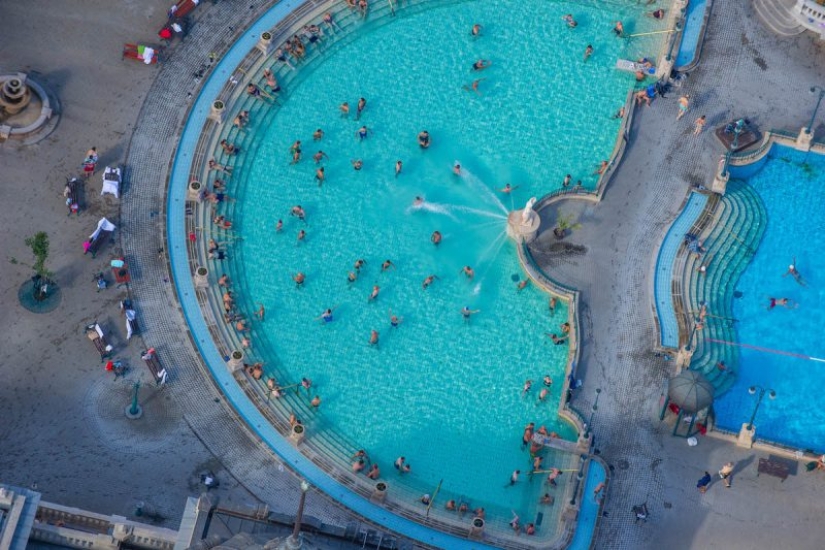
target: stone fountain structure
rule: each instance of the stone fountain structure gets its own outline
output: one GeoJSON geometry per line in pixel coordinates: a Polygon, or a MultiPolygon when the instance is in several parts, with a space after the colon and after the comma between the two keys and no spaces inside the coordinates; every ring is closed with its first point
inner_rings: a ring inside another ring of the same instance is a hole
{"type": "Polygon", "coordinates": [[[537,200],[534,196],[527,201],[524,209],[511,211],[508,216],[507,233],[510,237],[520,243],[529,243],[536,239],[539,230],[540,222],[540,218],[533,208],[537,200]]]}
{"type": "Polygon", "coordinates": [[[33,143],[46,137],[56,125],[59,117],[53,116],[57,107],[57,99],[43,87],[24,73],[15,73],[6,75],[0,75],[0,142],[11,139],[21,140],[25,143],[33,143]]]}

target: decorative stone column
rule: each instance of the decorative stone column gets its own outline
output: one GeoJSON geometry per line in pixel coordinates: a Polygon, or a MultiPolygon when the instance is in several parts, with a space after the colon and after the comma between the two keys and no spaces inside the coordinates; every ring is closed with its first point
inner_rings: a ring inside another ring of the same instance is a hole
{"type": "Polygon", "coordinates": [[[748,430],[748,423],[743,423],[737,438],[736,444],[738,447],[747,448],[749,449],[753,447],[754,440],[755,438],[756,426],[754,425],[751,430],[748,430]]]}
{"type": "Polygon", "coordinates": [[[292,428],[290,433],[289,438],[296,446],[300,445],[303,441],[305,437],[305,427],[301,424],[295,424],[292,428]]]}
{"type": "Polygon", "coordinates": [[[809,132],[807,128],[803,127],[800,132],[795,141],[795,148],[801,151],[806,152],[810,151],[812,146],[813,136],[813,131],[809,132]]]}
{"type": "Polygon", "coordinates": [[[726,191],[726,186],[729,180],[730,175],[727,169],[727,164],[725,155],[722,156],[718,164],[718,167],[711,185],[711,191],[719,194],[724,195],[726,191]]]}
{"type": "Polygon", "coordinates": [[[189,187],[188,185],[187,200],[201,202],[201,192],[203,188],[202,183],[196,180],[189,183],[189,187]]]}
{"type": "Polygon", "coordinates": [[[373,502],[378,502],[382,503],[385,501],[388,488],[387,482],[382,481],[378,481],[375,485],[373,492],[370,499],[373,502]]]}
{"type": "Polygon", "coordinates": [[[472,519],[470,528],[469,533],[469,538],[475,540],[481,540],[483,536],[484,529],[485,523],[484,519],[480,517],[476,517],[472,519]]]}
{"type": "Polygon", "coordinates": [[[236,350],[231,353],[229,361],[227,362],[227,366],[230,372],[234,374],[234,373],[243,368],[244,353],[240,350],[236,350]]]}
{"type": "Polygon", "coordinates": [[[220,100],[215,100],[212,104],[208,118],[220,124],[224,122],[225,116],[226,111],[224,102],[220,100]]]}
{"type": "Polygon", "coordinates": [[[204,289],[209,287],[208,279],[208,268],[200,266],[196,269],[194,277],[194,282],[196,289],[204,289]]]}
{"type": "Polygon", "coordinates": [[[259,40],[256,45],[257,49],[262,52],[265,57],[270,55],[275,49],[271,32],[263,32],[259,40]]]}

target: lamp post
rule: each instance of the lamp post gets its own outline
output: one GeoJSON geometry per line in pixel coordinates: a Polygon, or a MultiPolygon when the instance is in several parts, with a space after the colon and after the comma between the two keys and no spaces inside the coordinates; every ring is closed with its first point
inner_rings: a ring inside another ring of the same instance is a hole
{"type": "Polygon", "coordinates": [[[126,406],[125,413],[126,417],[131,420],[135,420],[141,418],[143,411],[138,402],[138,397],[140,386],[140,381],[136,381],[134,385],[134,391],[131,404],[126,406]]]}
{"type": "Polygon", "coordinates": [[[576,502],[576,498],[579,488],[584,477],[584,466],[587,458],[587,454],[580,454],[580,466],[579,470],[576,475],[576,483],[572,495],[570,503],[571,506],[575,506],[576,502]]]}
{"type": "Polygon", "coordinates": [[[817,89],[819,90],[818,99],[810,121],[806,130],[806,133],[811,133],[813,124],[817,113],[823,98],[825,95],[825,88],[816,85],[810,88],[810,93],[812,94],[816,93],[817,89]]]}
{"type": "Polygon", "coordinates": [[[600,387],[595,390],[595,397],[594,402],[591,408],[591,413],[586,428],[585,438],[588,438],[592,432],[592,425],[594,420],[594,416],[598,408],[598,403],[601,391],[600,387]]]}
{"type": "Polygon", "coordinates": [[[306,495],[311,486],[306,481],[302,480],[300,485],[301,489],[301,494],[298,509],[292,534],[290,536],[286,541],[285,548],[289,550],[297,550],[302,548],[302,538],[300,532],[303,512],[305,504],[306,495]]]}
{"type": "Polygon", "coordinates": [[[755,395],[759,390],[759,395],[757,399],[756,404],[747,427],[747,429],[750,433],[754,429],[753,424],[763,398],[766,393],[767,393],[770,400],[776,399],[776,392],[772,389],[766,389],[760,386],[751,386],[748,390],[748,394],[755,395]]]}

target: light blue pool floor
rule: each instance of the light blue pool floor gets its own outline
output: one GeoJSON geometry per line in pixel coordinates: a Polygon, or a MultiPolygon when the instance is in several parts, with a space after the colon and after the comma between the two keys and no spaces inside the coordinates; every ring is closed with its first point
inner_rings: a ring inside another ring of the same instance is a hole
{"type": "Polygon", "coordinates": [[[765,399],[760,408],[756,422],[758,436],[802,449],[825,450],[825,413],[819,405],[819,392],[825,379],[825,364],[800,357],[825,358],[825,351],[820,328],[825,320],[825,289],[821,275],[825,270],[825,217],[825,203],[821,191],[821,183],[825,170],[825,159],[818,155],[801,153],[784,147],[775,147],[763,168],[746,181],[760,193],[768,212],[768,226],[757,252],[736,288],[742,294],[734,303],[738,341],[747,346],[757,346],[764,349],[741,348],[741,366],[737,384],[716,404],[719,426],[738,431],[742,423],[748,421],[757,399],[746,391],[749,386],[757,385],[776,390],[778,397],[772,401],[765,399]],[[798,284],[792,276],[785,276],[794,257],[805,284],[798,284]],[[770,298],[789,298],[791,309],[780,306],[769,309],[770,298]]]}

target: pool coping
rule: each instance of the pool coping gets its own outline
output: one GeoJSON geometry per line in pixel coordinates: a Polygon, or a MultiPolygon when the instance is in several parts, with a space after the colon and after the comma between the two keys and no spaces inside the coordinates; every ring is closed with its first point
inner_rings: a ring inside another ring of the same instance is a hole
{"type": "MultiPolygon", "coordinates": [[[[181,153],[179,148],[175,153],[170,163],[170,175],[167,181],[168,191],[166,199],[167,203],[165,208],[167,215],[166,225],[167,235],[167,242],[170,252],[168,267],[173,274],[179,301],[182,306],[184,301],[192,301],[191,295],[198,295],[197,286],[193,281],[191,272],[185,277],[181,276],[186,272],[180,264],[184,263],[188,264],[189,258],[184,262],[176,262],[178,259],[180,245],[175,245],[179,240],[175,238],[175,232],[180,238],[180,226],[177,233],[172,226],[176,222],[181,222],[183,208],[174,209],[175,203],[180,202],[180,196],[176,201],[172,200],[174,195],[173,191],[173,187],[181,187],[181,181],[185,180],[184,189],[177,189],[185,194],[188,189],[188,184],[191,178],[182,178],[183,168],[178,168],[178,161],[187,156],[181,153]],[[189,300],[184,299],[185,296],[190,296],[189,300]]],[[[215,382],[222,382],[224,387],[220,387],[222,393],[226,396],[227,400],[245,421],[249,429],[261,438],[262,436],[260,423],[257,430],[253,427],[250,420],[242,413],[244,407],[239,406],[236,400],[240,395],[230,395],[230,393],[236,393],[229,390],[228,381],[226,378],[227,372],[224,358],[218,358],[221,360],[220,369],[213,368],[212,362],[215,358],[211,352],[218,351],[205,349],[201,344],[206,342],[201,337],[198,343],[199,338],[194,333],[198,332],[192,324],[192,319],[186,308],[182,308],[192,333],[190,337],[195,346],[200,351],[201,356],[212,375],[215,382]]],[[[218,73],[223,72],[229,74],[235,74],[235,69],[228,71],[220,63],[211,70],[210,78],[205,84],[200,87],[197,98],[188,111],[183,131],[179,134],[180,136],[179,144],[184,143],[184,137],[189,130],[189,126],[195,118],[202,121],[204,127],[208,126],[209,116],[206,115],[200,101],[206,91],[208,82],[218,73]]],[[[313,15],[318,15],[323,12],[324,2],[323,0],[319,2],[305,2],[295,7],[296,10],[300,7],[310,4],[315,8],[317,13],[309,13],[313,10],[310,10],[297,19],[290,29],[292,30],[311,19],[313,15]]],[[[463,547],[460,543],[474,548],[482,546],[483,543],[468,541],[461,539],[450,540],[450,548],[456,548],[463,547]]],[[[413,536],[395,528],[385,521],[379,521],[380,526],[393,530],[404,536],[420,540],[425,544],[429,544],[420,537],[413,536]]],[[[567,541],[572,535],[572,531],[570,522],[566,522],[568,524],[566,528],[563,527],[552,540],[556,540],[560,536],[567,541]]],[[[220,98],[228,103],[227,92],[232,92],[232,86],[224,85],[220,94],[214,96],[220,98]]],[[[253,29],[257,29],[267,14],[256,21],[244,32],[244,38],[251,33],[253,29]]],[[[580,426],[581,422],[580,415],[576,414],[570,414],[568,420],[575,426],[580,426]]],[[[338,499],[335,499],[342,505],[350,509],[363,516],[361,512],[356,510],[352,507],[338,499]]],[[[271,442],[267,441],[270,447],[285,458],[291,458],[288,452],[286,456],[272,446],[271,442]]],[[[434,532],[431,528],[419,524],[413,521],[417,528],[425,529],[430,532],[434,532]]],[[[455,539],[454,535],[450,535],[441,530],[436,530],[435,533],[442,534],[449,538],[455,539]]],[[[259,60],[249,63],[252,67],[258,62],[268,57],[266,56],[260,56],[259,60]]],[[[411,521],[395,514],[391,515],[403,521],[411,521]]],[[[240,88],[235,91],[235,97],[242,94],[243,92],[240,88]]],[[[185,200],[187,206],[193,206],[195,201],[185,200]]],[[[546,545],[552,541],[537,541],[537,544],[546,545]]],[[[323,472],[330,480],[335,479],[327,472],[323,472]]],[[[291,3],[287,2],[284,9],[291,7],[291,3]]],[[[244,389],[239,386],[237,389],[242,394],[244,389]]],[[[312,461],[306,459],[309,466],[313,466],[312,461]]],[[[203,140],[199,139],[193,142],[199,144],[203,140]]],[[[248,52],[243,59],[246,60],[250,55],[248,52]]],[[[290,16],[295,11],[287,13],[286,17],[290,16]]],[[[252,46],[250,52],[254,51],[256,46],[252,46]]],[[[207,327],[204,332],[209,333],[209,329],[207,327]]],[[[287,442],[287,446],[294,451],[291,446],[287,442]]],[[[273,12],[276,6],[269,9],[273,12]]],[[[516,547],[511,544],[508,544],[509,547],[516,547]]],[[[234,378],[231,373],[228,373],[230,377],[234,378]]],[[[363,498],[361,497],[356,494],[356,498],[363,498]]],[[[562,399],[560,405],[566,400],[562,399]]],[[[281,443],[286,443],[285,438],[281,443]]],[[[291,34],[285,31],[285,35],[291,34]]],[[[240,41],[239,39],[235,44],[237,45],[240,41]]],[[[201,315],[201,321],[205,321],[201,315]]],[[[236,379],[235,382],[243,382],[236,379]]],[[[210,100],[206,103],[212,103],[210,100]]],[[[385,511],[382,507],[380,510],[385,511]]],[[[231,48],[235,48],[234,44],[231,48]]],[[[195,266],[200,265],[196,263],[195,266]]],[[[202,314],[206,312],[201,311],[202,314]]],[[[197,303],[195,305],[199,307],[197,303]]]]}

